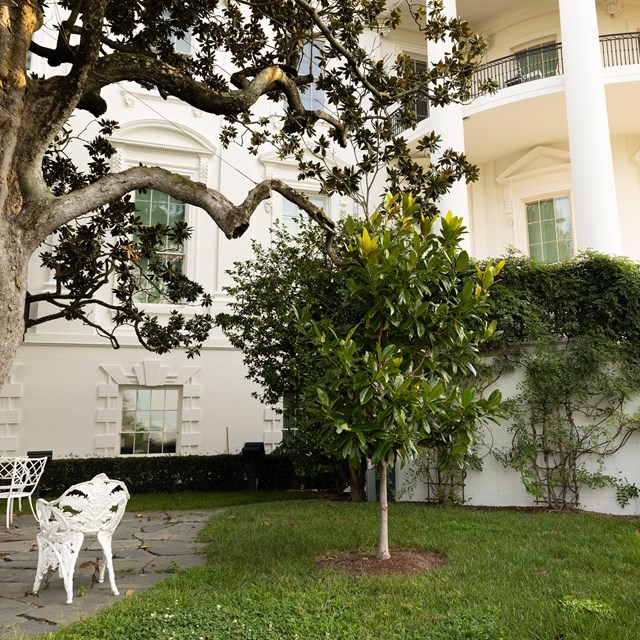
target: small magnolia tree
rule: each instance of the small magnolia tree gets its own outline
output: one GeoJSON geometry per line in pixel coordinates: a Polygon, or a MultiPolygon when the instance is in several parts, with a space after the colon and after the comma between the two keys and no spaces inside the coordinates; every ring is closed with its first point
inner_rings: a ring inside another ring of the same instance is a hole
{"type": "Polygon", "coordinates": [[[328,317],[314,321],[307,308],[298,310],[299,323],[316,347],[323,374],[305,390],[305,404],[316,417],[318,432],[335,455],[356,460],[366,457],[376,465],[380,476],[380,531],[377,558],[389,559],[386,479],[388,466],[414,458],[421,447],[436,447],[441,453],[441,460],[463,462],[467,449],[475,440],[478,423],[497,414],[501,396],[497,390],[485,399],[470,382],[463,386],[462,380],[472,380],[480,346],[492,336],[496,325],[485,320],[489,310],[489,289],[502,265],[487,264],[483,270],[470,270],[468,254],[458,248],[464,228],[461,219],[450,215],[434,220],[420,216],[420,208],[411,196],[386,197],[383,212],[375,213],[356,237],[356,223],[348,220],[347,229],[353,239],[343,253],[347,296],[354,307],[358,321],[347,328],[328,317]]]}

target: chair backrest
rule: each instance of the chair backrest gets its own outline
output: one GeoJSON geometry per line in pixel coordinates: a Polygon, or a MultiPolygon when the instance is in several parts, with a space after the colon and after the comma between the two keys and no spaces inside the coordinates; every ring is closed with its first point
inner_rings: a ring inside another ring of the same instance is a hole
{"type": "Polygon", "coordinates": [[[41,478],[48,458],[8,457],[0,457],[0,485],[5,489],[9,489],[10,493],[26,495],[33,493],[41,478]]]}
{"type": "Polygon", "coordinates": [[[36,506],[38,520],[43,528],[50,528],[52,520],[62,518],[65,523],[65,529],[71,529],[81,531],[86,534],[94,534],[102,531],[113,533],[123,517],[126,505],[130,496],[125,484],[120,481],[110,479],[103,473],[96,476],[91,480],[71,486],[56,500],[49,503],[40,499],[36,506]]]}
{"type": "Polygon", "coordinates": [[[16,457],[0,457],[0,482],[4,488],[4,486],[10,486],[13,479],[14,473],[15,463],[16,457]]]}
{"type": "Polygon", "coordinates": [[[40,481],[46,465],[48,458],[44,457],[38,458],[20,457],[16,459],[14,482],[19,491],[31,494],[35,489],[40,481]]]}

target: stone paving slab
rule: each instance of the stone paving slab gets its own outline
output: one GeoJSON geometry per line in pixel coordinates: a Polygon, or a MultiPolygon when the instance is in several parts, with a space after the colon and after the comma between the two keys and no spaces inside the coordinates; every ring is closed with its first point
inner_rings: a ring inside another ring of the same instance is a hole
{"type": "Polygon", "coordinates": [[[94,537],[86,537],[74,574],[74,602],[67,606],[63,581],[54,573],[41,586],[39,594],[31,594],[37,563],[36,533],[37,523],[31,514],[16,516],[11,528],[0,527],[0,640],[7,640],[23,636],[36,636],[53,631],[62,626],[112,604],[129,592],[141,591],[181,570],[205,565],[204,549],[206,544],[195,542],[195,538],[214,513],[210,511],[173,511],[134,514],[126,513],[113,538],[114,566],[120,596],[112,595],[106,574],[103,585],[96,582],[96,559],[101,556],[101,550],[94,537]]]}

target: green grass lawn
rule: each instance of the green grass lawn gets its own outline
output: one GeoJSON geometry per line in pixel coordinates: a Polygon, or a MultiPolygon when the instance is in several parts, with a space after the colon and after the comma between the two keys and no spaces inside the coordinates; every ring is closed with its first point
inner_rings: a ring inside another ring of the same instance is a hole
{"type": "Polygon", "coordinates": [[[164,638],[212,640],[348,640],[527,640],[638,639],[640,626],[640,519],[577,514],[430,508],[418,505],[396,504],[390,507],[390,544],[436,550],[447,554],[447,564],[431,572],[417,576],[353,577],[315,569],[315,558],[331,550],[375,545],[377,529],[376,505],[321,501],[284,501],[231,508],[215,515],[201,535],[208,543],[208,566],[179,573],[153,588],[129,598],[121,598],[113,607],[49,636],[58,640],[127,640],[164,638]]]}

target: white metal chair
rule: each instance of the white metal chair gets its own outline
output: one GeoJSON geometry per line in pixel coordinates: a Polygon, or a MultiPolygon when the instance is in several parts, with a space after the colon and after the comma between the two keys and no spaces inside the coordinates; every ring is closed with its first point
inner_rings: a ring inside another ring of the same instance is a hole
{"type": "Polygon", "coordinates": [[[63,493],[61,497],[51,503],[41,499],[36,502],[36,511],[41,531],[37,534],[38,556],[38,564],[33,589],[34,594],[38,592],[42,578],[47,574],[58,569],[59,575],[63,579],[67,597],[67,604],[71,604],[73,599],[73,574],[78,556],[82,546],[85,534],[95,535],[104,553],[104,561],[99,563],[99,573],[98,580],[101,584],[104,579],[105,565],[108,570],[111,589],[114,595],[119,595],[115,582],[112,558],[112,537],[124,514],[125,508],[130,496],[124,482],[110,479],[104,474],[99,474],[89,481],[73,485],[63,493]]]}
{"type": "Polygon", "coordinates": [[[21,457],[0,457],[0,499],[7,499],[6,518],[6,525],[8,529],[13,520],[14,502],[17,498],[19,502],[19,510],[22,510],[22,498],[27,498],[32,512],[35,515],[32,499],[32,495],[41,479],[48,457],[37,458],[21,457]]]}

